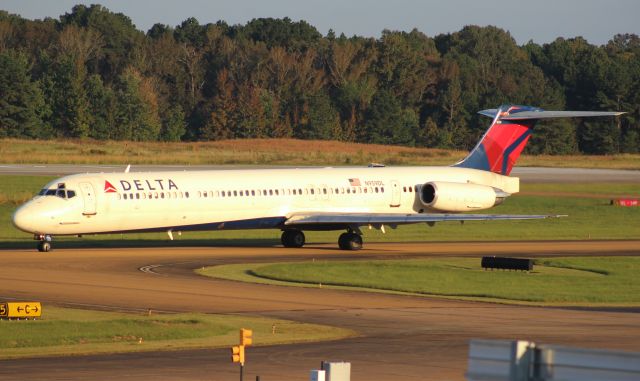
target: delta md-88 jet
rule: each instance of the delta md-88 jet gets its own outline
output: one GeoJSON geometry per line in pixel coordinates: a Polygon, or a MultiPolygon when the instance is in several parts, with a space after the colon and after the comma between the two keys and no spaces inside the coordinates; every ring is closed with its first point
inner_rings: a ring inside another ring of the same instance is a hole
{"type": "Polygon", "coordinates": [[[443,221],[538,219],[553,216],[547,215],[507,215],[474,213],[500,204],[509,196],[519,191],[519,178],[508,176],[532,133],[535,122],[542,119],[572,117],[617,116],[619,112],[567,111],[545,111],[535,107],[511,105],[479,112],[494,120],[480,141],[465,159],[451,166],[441,167],[367,167],[184,171],[135,173],[91,173],[66,176],[48,183],[37,196],[20,207],[13,215],[13,224],[19,229],[35,235],[39,251],[50,251],[53,236],[135,232],[167,232],[171,240],[174,232],[237,229],[278,229],[282,231],[281,240],[284,247],[302,247],[305,242],[304,230],[344,230],[337,241],[341,249],[356,250],[362,247],[361,227],[369,226],[384,230],[385,225],[394,228],[402,224],[425,223],[430,225],[443,221]]]}

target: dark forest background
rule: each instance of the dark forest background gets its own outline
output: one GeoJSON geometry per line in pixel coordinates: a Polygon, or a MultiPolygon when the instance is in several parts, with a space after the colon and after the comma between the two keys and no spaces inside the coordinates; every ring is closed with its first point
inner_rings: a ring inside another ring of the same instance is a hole
{"type": "Polygon", "coordinates": [[[635,153],[640,150],[640,38],[634,34],[616,35],[604,46],[594,46],[582,38],[558,39],[551,43],[518,45],[508,32],[495,27],[467,26],[458,32],[429,37],[419,31],[401,32],[384,30],[379,38],[336,36],[331,30],[325,37],[307,22],[268,18],[255,19],[243,25],[228,25],[224,21],[203,25],[191,17],[175,27],[157,24],[145,33],[138,30],[126,15],[112,12],[100,5],[77,6],[58,19],[28,20],[0,10],[0,138],[83,138],[142,141],[188,141],[242,138],[276,138],[287,137],[463,149],[472,147],[490,122],[475,112],[507,103],[532,105],[550,109],[627,111],[621,118],[595,120],[565,120],[539,125],[527,149],[529,153],[564,154],[581,152],[591,154],[635,153]]]}

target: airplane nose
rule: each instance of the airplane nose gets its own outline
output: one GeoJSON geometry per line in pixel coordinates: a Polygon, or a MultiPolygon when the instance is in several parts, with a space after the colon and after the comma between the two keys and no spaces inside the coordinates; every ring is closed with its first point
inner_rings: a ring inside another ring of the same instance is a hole
{"type": "Polygon", "coordinates": [[[23,231],[31,233],[33,230],[32,228],[34,220],[33,214],[29,212],[28,208],[25,208],[25,206],[21,206],[23,207],[18,208],[14,214],[12,220],[13,225],[17,228],[23,231]]]}

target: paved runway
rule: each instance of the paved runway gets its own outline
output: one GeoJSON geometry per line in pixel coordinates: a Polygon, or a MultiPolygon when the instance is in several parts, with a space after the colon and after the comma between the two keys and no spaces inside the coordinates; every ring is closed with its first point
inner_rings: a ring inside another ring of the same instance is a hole
{"type": "MultiPolygon", "coordinates": [[[[520,177],[523,182],[623,182],[640,183],[640,171],[634,170],[592,169],[576,168],[552,168],[530,167],[515,167],[512,172],[512,176],[520,177]]],[[[74,165],[60,164],[44,165],[0,164],[0,174],[41,175],[60,176],[77,173],[100,172],[123,172],[127,166],[122,165],[74,165]]],[[[275,168],[273,166],[227,165],[195,166],[173,165],[131,165],[131,172],[168,171],[221,169],[225,170],[259,168],[275,168]]]]}
{"type": "MultiPolygon", "coordinates": [[[[309,369],[316,368],[321,360],[341,360],[352,361],[352,380],[463,380],[469,338],[511,339],[518,338],[550,343],[578,346],[640,351],[640,325],[637,310],[595,310],[523,307],[484,303],[451,301],[431,298],[367,293],[326,289],[309,289],[250,284],[204,278],[193,274],[192,269],[207,265],[243,262],[263,262],[318,259],[397,258],[450,255],[479,256],[492,253],[534,256],[573,255],[640,255],[640,241],[583,241],[575,242],[434,243],[368,244],[365,250],[354,254],[338,251],[331,245],[313,245],[302,249],[218,247],[203,248],[93,249],[62,249],[44,254],[29,250],[0,250],[0,297],[36,299],[48,303],[134,310],[192,311],[259,315],[340,326],[356,330],[360,337],[333,342],[250,348],[246,379],[251,381],[259,374],[262,380],[307,380],[309,369]],[[154,273],[142,272],[139,268],[155,264],[154,273]]],[[[237,377],[237,368],[228,361],[228,349],[217,349],[65,358],[0,361],[0,379],[60,380],[134,380],[141,379],[166,380],[229,380],[237,377]]]]}

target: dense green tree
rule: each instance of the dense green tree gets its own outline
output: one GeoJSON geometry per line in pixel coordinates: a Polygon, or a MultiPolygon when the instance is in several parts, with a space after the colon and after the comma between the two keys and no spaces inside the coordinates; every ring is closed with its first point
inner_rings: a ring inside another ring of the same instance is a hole
{"type": "Polygon", "coordinates": [[[85,85],[87,97],[91,106],[89,107],[92,118],[89,128],[89,137],[96,139],[104,140],[117,138],[114,134],[115,130],[115,122],[116,99],[111,88],[105,86],[99,75],[92,75],[86,81],[85,85]]]}
{"type": "Polygon", "coordinates": [[[540,121],[525,152],[536,154],[640,152],[640,38],[633,34],[617,34],[604,46],[591,45],[581,37],[556,40],[543,46],[530,42],[520,47],[508,32],[495,27],[467,26],[457,32],[430,37],[415,29],[409,32],[384,30],[378,38],[336,36],[332,30],[324,38],[316,28],[301,20],[261,18],[233,27],[222,21],[201,25],[196,18],[189,18],[176,26],[156,24],[145,33],[138,31],[129,18],[98,5],[78,5],[58,19],[30,20],[0,10],[0,42],[2,90],[1,136],[46,137],[89,137],[97,139],[183,140],[267,137],[298,137],[470,149],[485,131],[490,120],[478,115],[476,111],[504,104],[528,104],[548,109],[619,110],[627,113],[618,119],[540,121]]]}
{"type": "Polygon", "coordinates": [[[100,5],[94,4],[90,6],[80,5],[74,6],[71,12],[61,16],[60,21],[61,28],[71,24],[83,28],[90,28],[96,31],[102,36],[103,42],[102,54],[100,59],[95,62],[95,67],[92,67],[91,73],[100,73],[107,82],[111,83],[131,62],[132,57],[144,38],[144,34],[135,27],[130,18],[121,13],[114,13],[100,5]]]}
{"type": "Polygon", "coordinates": [[[162,127],[160,133],[161,140],[166,141],[180,141],[182,136],[186,133],[186,126],[185,115],[180,105],[175,105],[165,111],[162,121],[162,127]]]}
{"type": "Polygon", "coordinates": [[[242,38],[247,38],[256,41],[264,42],[270,48],[278,46],[287,48],[293,50],[299,50],[307,48],[317,42],[322,36],[316,28],[304,21],[293,22],[287,17],[282,19],[266,18],[260,18],[254,19],[243,26],[235,26],[230,30],[231,35],[242,38]]]}
{"type": "Polygon", "coordinates": [[[84,73],[84,66],[78,67],[74,58],[68,55],[63,55],[51,62],[50,73],[51,86],[48,93],[52,111],[51,122],[57,136],[64,137],[84,138],[89,136],[89,126],[92,121],[92,116],[90,112],[89,103],[84,85],[85,74],[84,73]]]}
{"type": "Polygon", "coordinates": [[[117,95],[119,100],[116,115],[116,123],[113,138],[121,140],[148,141],[155,140],[159,137],[161,126],[159,117],[156,97],[152,85],[148,79],[143,77],[138,71],[130,67],[124,71],[118,82],[117,95]]]}
{"type": "Polygon", "coordinates": [[[366,138],[368,143],[384,144],[407,145],[414,145],[413,131],[417,128],[417,119],[413,115],[402,110],[400,101],[389,92],[385,91],[380,91],[375,95],[367,112],[367,118],[365,124],[366,138]]]}
{"type": "Polygon", "coordinates": [[[27,58],[22,54],[6,50],[0,53],[0,138],[9,137],[34,138],[50,138],[50,130],[42,119],[47,117],[47,108],[44,101],[42,92],[37,83],[31,80],[27,58]]]}
{"type": "Polygon", "coordinates": [[[336,138],[336,131],[339,131],[339,115],[336,109],[334,108],[328,95],[324,93],[319,93],[309,97],[307,104],[308,109],[307,111],[308,117],[303,122],[300,129],[295,136],[304,139],[317,139],[328,140],[336,138]]]}

